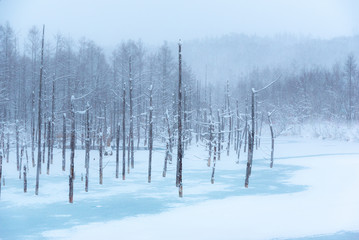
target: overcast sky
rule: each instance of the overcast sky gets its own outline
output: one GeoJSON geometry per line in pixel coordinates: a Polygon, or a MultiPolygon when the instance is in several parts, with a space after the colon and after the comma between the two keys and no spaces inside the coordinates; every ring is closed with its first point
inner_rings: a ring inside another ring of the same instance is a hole
{"type": "Polygon", "coordinates": [[[93,40],[103,46],[112,46],[124,39],[139,39],[152,44],[160,44],[163,40],[176,41],[180,38],[187,40],[197,38],[211,37],[231,33],[255,34],[261,36],[270,36],[279,33],[290,33],[323,38],[330,38],[338,36],[349,36],[359,33],[359,1],[353,0],[219,0],[97,0],[91,1],[87,0],[0,0],[0,23],[4,24],[7,20],[21,37],[26,37],[28,29],[33,25],[40,26],[45,23],[47,35],[54,35],[59,32],[77,39],[84,36],[93,40]]]}

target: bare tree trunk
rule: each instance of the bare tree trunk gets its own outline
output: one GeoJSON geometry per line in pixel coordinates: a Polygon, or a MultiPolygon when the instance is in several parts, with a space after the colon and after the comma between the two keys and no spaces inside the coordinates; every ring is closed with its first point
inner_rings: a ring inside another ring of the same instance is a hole
{"type": "Polygon", "coordinates": [[[66,115],[64,112],[63,117],[63,128],[62,139],[63,143],[62,152],[62,171],[65,171],[66,163],[66,115]]]}
{"type": "Polygon", "coordinates": [[[216,163],[216,143],[215,141],[214,147],[213,162],[212,174],[211,179],[211,183],[214,184],[214,178],[216,163]]]}
{"type": "Polygon", "coordinates": [[[116,178],[119,178],[119,155],[120,133],[120,124],[118,123],[116,135],[116,178]]]}
{"type": "MultiPolygon", "coordinates": [[[[236,119],[235,136],[235,147],[234,147],[237,152],[238,150],[240,135],[240,124],[239,107],[239,102],[240,101],[236,100],[236,119]]],[[[233,123],[234,125],[234,122],[233,123]]]]}
{"type": "Polygon", "coordinates": [[[258,150],[258,101],[256,101],[255,106],[255,140],[256,150],[258,150]]]}
{"type": "Polygon", "coordinates": [[[179,42],[179,75],[178,96],[178,138],[177,159],[177,179],[176,183],[179,188],[179,197],[183,197],[182,173],[182,156],[183,152],[182,145],[182,65],[181,46],[181,42],[179,42]]]}
{"type": "Polygon", "coordinates": [[[27,169],[25,165],[24,167],[23,173],[24,183],[24,193],[28,192],[27,191],[27,169]]]}
{"type": "Polygon", "coordinates": [[[0,200],[1,198],[1,184],[3,179],[2,178],[2,165],[3,155],[1,151],[0,152],[0,200]]]}
{"type": "MultiPolygon", "coordinates": [[[[44,165],[45,163],[45,158],[46,148],[45,150],[46,144],[47,128],[47,124],[46,113],[42,114],[44,115],[43,128],[44,128],[43,141],[43,148],[42,153],[43,157],[42,155],[42,161],[44,165]]],[[[44,99],[46,99],[46,95],[44,93],[44,99]]],[[[46,104],[44,108],[45,109],[47,109],[46,104]]],[[[40,173],[41,175],[41,172],[40,173]]]]}
{"type": "Polygon", "coordinates": [[[70,161],[70,174],[69,179],[70,183],[69,195],[69,202],[72,203],[73,203],[73,181],[75,178],[74,165],[75,147],[75,142],[76,138],[75,133],[75,119],[74,100],[74,96],[72,96],[71,99],[71,139],[70,146],[71,150],[70,161]]]}
{"type": "Polygon", "coordinates": [[[85,179],[85,191],[88,192],[89,176],[89,172],[90,154],[90,122],[89,113],[90,107],[88,103],[87,102],[86,117],[86,124],[85,128],[86,134],[85,145],[86,143],[85,161],[86,174],[85,179]]]}
{"type": "Polygon", "coordinates": [[[122,168],[122,179],[125,180],[125,174],[126,150],[126,129],[125,125],[126,121],[125,115],[126,111],[126,90],[125,81],[123,84],[123,97],[122,95],[123,101],[123,110],[122,127],[122,133],[123,137],[122,148],[122,168]]]}
{"type": "Polygon", "coordinates": [[[151,177],[152,159],[153,139],[153,123],[152,116],[153,112],[152,93],[153,88],[152,83],[149,90],[150,92],[150,98],[149,115],[149,158],[148,175],[148,183],[152,182],[151,181],[151,177]]]}
{"type": "Polygon", "coordinates": [[[99,142],[99,184],[103,185],[103,133],[102,126],[100,125],[99,142]]]}
{"type": "Polygon", "coordinates": [[[31,150],[32,162],[32,166],[35,167],[35,158],[34,154],[35,150],[35,94],[33,90],[32,95],[32,102],[31,119],[31,150]]]}
{"type": "Polygon", "coordinates": [[[39,89],[39,93],[38,112],[38,157],[37,166],[36,181],[35,194],[38,195],[39,185],[39,176],[41,169],[41,131],[42,113],[42,109],[41,105],[42,101],[42,87],[43,65],[44,42],[44,37],[45,25],[43,25],[42,45],[41,52],[41,59],[40,74],[39,89]]]}
{"type": "Polygon", "coordinates": [[[274,136],[272,124],[271,117],[271,113],[268,113],[268,118],[271,134],[271,157],[270,168],[274,167],[273,166],[273,162],[274,150],[274,136]]]}
{"type": "Polygon", "coordinates": [[[221,135],[222,137],[221,128],[221,120],[220,115],[220,111],[218,108],[218,160],[220,160],[221,152],[221,135]]]}
{"type": "Polygon", "coordinates": [[[208,145],[209,147],[209,154],[208,158],[207,165],[209,168],[211,164],[212,151],[213,139],[213,128],[212,117],[210,114],[209,127],[209,141],[208,145]]]}
{"type": "Polygon", "coordinates": [[[52,82],[52,100],[51,117],[51,150],[51,164],[53,164],[53,152],[55,137],[54,129],[55,121],[55,112],[54,114],[55,108],[55,75],[52,82]]]}
{"type": "MultiPolygon", "coordinates": [[[[244,132],[247,133],[248,129],[248,98],[246,98],[245,104],[246,102],[245,113],[245,125],[244,132]]],[[[244,142],[244,152],[246,152],[247,146],[247,134],[245,134],[244,137],[245,137],[244,142]]]]}
{"type": "Polygon", "coordinates": [[[15,125],[16,131],[15,129],[16,133],[16,155],[17,171],[19,171],[20,173],[20,177],[21,179],[21,169],[19,163],[19,157],[20,159],[19,152],[19,133],[18,120],[16,120],[15,125]]]}
{"type": "Polygon", "coordinates": [[[48,124],[48,132],[47,136],[48,146],[48,154],[47,169],[47,175],[49,175],[50,171],[51,154],[51,119],[49,119],[48,124]]]}
{"type": "Polygon", "coordinates": [[[25,149],[26,162],[27,170],[29,167],[28,162],[29,160],[28,155],[28,151],[27,147],[28,149],[27,141],[26,137],[24,137],[25,149]]]}
{"type": "Polygon", "coordinates": [[[169,118],[168,110],[166,110],[166,120],[167,126],[168,138],[169,148],[169,152],[168,159],[170,163],[172,163],[173,145],[172,136],[173,138],[171,131],[170,125],[169,118]]]}
{"type": "Polygon", "coordinates": [[[130,155],[131,161],[131,168],[134,168],[134,142],[133,125],[133,117],[134,119],[133,112],[133,98],[132,94],[133,88],[132,80],[133,82],[132,75],[132,59],[130,55],[129,62],[129,92],[130,110],[130,130],[129,143],[131,151],[131,157],[130,155]]]}
{"type": "Polygon", "coordinates": [[[22,168],[23,157],[24,149],[24,145],[22,144],[20,152],[20,158],[19,173],[19,179],[21,179],[21,175],[23,174],[21,174],[22,168]]]}
{"type": "Polygon", "coordinates": [[[258,147],[260,147],[261,143],[261,135],[263,123],[263,111],[261,114],[261,120],[259,130],[258,143],[258,147]]]}
{"type": "Polygon", "coordinates": [[[10,135],[11,134],[7,133],[7,137],[6,152],[6,157],[7,163],[9,163],[9,159],[10,147],[10,135]]]}
{"type": "Polygon", "coordinates": [[[169,144],[167,141],[166,146],[166,151],[164,165],[163,172],[162,176],[165,177],[166,177],[167,167],[167,163],[169,156],[169,144]]]}
{"type": "Polygon", "coordinates": [[[251,174],[251,170],[253,158],[254,143],[255,129],[255,113],[254,109],[255,103],[255,91],[256,90],[252,89],[252,96],[251,115],[251,128],[252,128],[248,135],[248,152],[247,167],[246,172],[245,187],[248,188],[249,180],[249,178],[251,174]]]}

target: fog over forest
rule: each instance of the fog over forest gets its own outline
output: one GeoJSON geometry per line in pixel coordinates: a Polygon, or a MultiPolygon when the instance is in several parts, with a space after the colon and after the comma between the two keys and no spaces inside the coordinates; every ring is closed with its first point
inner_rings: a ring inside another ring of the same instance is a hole
{"type": "Polygon", "coordinates": [[[104,1],[36,0],[0,0],[0,239],[116,239],[120,236],[131,239],[208,239],[295,239],[301,237],[331,235],[336,239],[359,238],[358,200],[359,166],[358,162],[359,120],[359,31],[358,2],[353,0],[308,0],[298,1],[276,0],[171,1],[163,0],[104,1]]]}

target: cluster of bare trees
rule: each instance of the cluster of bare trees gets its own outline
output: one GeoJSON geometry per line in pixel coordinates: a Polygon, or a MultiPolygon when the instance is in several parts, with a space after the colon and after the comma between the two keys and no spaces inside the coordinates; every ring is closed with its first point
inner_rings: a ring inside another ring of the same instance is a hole
{"type": "Polygon", "coordinates": [[[344,120],[351,122],[359,119],[359,109],[355,104],[359,99],[358,67],[354,56],[350,54],[343,65],[337,64],[330,69],[316,67],[290,70],[272,69],[254,70],[233,80],[210,81],[206,73],[204,81],[196,80],[190,69],[182,60],[182,43],[178,45],[178,62],[175,56],[177,52],[166,43],[157,49],[147,49],[141,41],[129,41],[120,43],[108,59],[100,47],[90,40],[82,39],[77,43],[61,35],[44,37],[44,32],[35,27],[30,29],[23,48],[19,48],[17,38],[9,24],[0,25],[0,147],[2,151],[0,158],[0,182],[2,171],[2,159],[9,161],[9,147],[16,147],[17,168],[24,181],[24,192],[27,184],[26,174],[29,169],[29,160],[37,171],[35,191],[38,195],[41,164],[45,164],[47,158],[46,173],[50,174],[54,147],[62,148],[62,170],[66,171],[66,149],[70,147],[69,201],[73,202],[73,181],[75,177],[75,150],[85,149],[85,191],[89,190],[89,151],[99,150],[99,183],[103,185],[103,155],[112,155],[112,149],[116,149],[116,179],[121,173],[123,181],[135,165],[137,149],[144,148],[149,149],[148,182],[151,182],[153,145],[156,140],[166,148],[162,176],[166,176],[167,167],[176,156],[176,185],[179,189],[179,196],[183,197],[182,162],[186,149],[193,143],[204,144],[209,154],[206,164],[212,168],[211,180],[214,184],[216,163],[225,154],[235,151],[235,162],[239,163],[241,151],[247,153],[246,187],[251,171],[254,150],[260,147],[263,124],[268,123],[271,135],[271,168],[273,164],[274,140],[276,134],[273,125],[301,122],[312,118],[344,120]],[[263,88],[278,74],[282,76],[273,86],[263,88]],[[119,157],[122,149],[122,163],[119,157]]]}

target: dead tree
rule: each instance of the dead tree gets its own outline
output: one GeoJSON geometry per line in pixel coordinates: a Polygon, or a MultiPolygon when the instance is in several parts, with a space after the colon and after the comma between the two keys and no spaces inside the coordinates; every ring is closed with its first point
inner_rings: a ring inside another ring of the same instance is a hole
{"type": "Polygon", "coordinates": [[[17,119],[15,123],[16,139],[16,155],[17,171],[19,171],[20,172],[20,176],[21,176],[21,169],[19,163],[20,156],[19,155],[19,126],[18,126],[19,124],[17,119]]]}
{"type": "Polygon", "coordinates": [[[214,146],[213,161],[213,165],[211,179],[211,183],[214,184],[214,178],[216,163],[216,143],[214,140],[214,146]]]}
{"type": "Polygon", "coordinates": [[[66,113],[64,113],[63,116],[63,125],[62,142],[62,171],[65,171],[66,163],[66,113]]]}
{"type": "Polygon", "coordinates": [[[89,174],[90,155],[90,122],[89,113],[90,107],[88,102],[87,104],[86,115],[86,119],[85,132],[86,130],[85,137],[85,144],[86,148],[85,153],[85,166],[86,170],[85,183],[85,191],[88,192],[89,174]]]}
{"type": "Polygon", "coordinates": [[[51,156],[51,164],[53,164],[53,152],[55,136],[54,130],[55,120],[55,78],[56,74],[55,73],[53,78],[52,85],[52,99],[51,116],[51,142],[50,146],[51,156]]]}
{"type": "Polygon", "coordinates": [[[166,110],[166,117],[165,115],[167,125],[168,139],[169,148],[169,152],[168,159],[171,164],[172,162],[173,145],[172,137],[173,138],[171,131],[170,123],[169,118],[168,110],[166,110]]]}
{"type": "Polygon", "coordinates": [[[26,166],[24,166],[23,173],[24,187],[24,193],[28,192],[27,191],[27,170],[26,166]]]}
{"type": "Polygon", "coordinates": [[[122,97],[123,101],[122,124],[122,134],[123,138],[122,145],[122,152],[123,156],[122,161],[122,179],[125,180],[125,172],[126,154],[126,126],[125,128],[126,120],[125,116],[126,110],[126,85],[124,80],[123,82],[123,95],[122,97]]]}
{"type": "Polygon", "coordinates": [[[10,135],[11,134],[7,133],[7,137],[6,152],[6,162],[9,163],[9,159],[10,149],[10,135]]]}
{"type": "Polygon", "coordinates": [[[120,124],[118,123],[116,135],[116,178],[119,178],[119,155],[120,139],[120,124]]]}
{"type": "Polygon", "coordinates": [[[36,92],[32,91],[32,101],[31,118],[31,150],[32,162],[32,166],[35,167],[35,158],[34,154],[35,150],[35,93],[36,92]]]}
{"type": "MultiPolygon", "coordinates": [[[[207,164],[208,167],[210,167],[211,163],[212,152],[213,138],[214,132],[213,134],[214,126],[212,120],[212,114],[210,114],[209,125],[209,139],[208,143],[209,153],[207,164]]],[[[211,109],[210,111],[212,112],[211,109]]]]}
{"type": "Polygon", "coordinates": [[[162,177],[163,176],[164,177],[166,177],[167,168],[167,164],[169,156],[169,144],[170,143],[166,142],[166,151],[164,164],[162,177]]]}
{"type": "Polygon", "coordinates": [[[73,95],[71,98],[71,135],[70,146],[71,150],[70,161],[70,166],[69,185],[70,189],[69,190],[69,202],[72,203],[73,203],[73,181],[75,178],[74,166],[75,148],[75,142],[76,138],[75,131],[75,118],[74,101],[75,99],[73,95]]]}
{"type": "Polygon", "coordinates": [[[151,92],[149,93],[150,99],[149,104],[149,147],[149,158],[148,175],[148,183],[152,182],[151,181],[151,175],[152,159],[153,141],[153,121],[152,117],[153,113],[153,103],[152,99],[153,97],[152,95],[153,87],[151,83],[149,90],[151,92]]]}
{"type": "Polygon", "coordinates": [[[19,171],[19,179],[21,179],[21,178],[22,173],[21,175],[22,168],[23,156],[24,150],[24,146],[25,145],[21,144],[20,156],[19,171]]]}
{"type": "Polygon", "coordinates": [[[281,76],[279,76],[276,80],[272,82],[263,88],[259,90],[254,90],[256,89],[252,88],[251,93],[251,131],[249,131],[248,136],[248,151],[247,166],[246,170],[245,187],[248,188],[249,180],[249,178],[251,174],[252,163],[253,159],[253,155],[255,139],[255,95],[262,91],[266,89],[278,80],[281,76]]]}
{"type": "Polygon", "coordinates": [[[132,69],[132,58],[130,55],[129,62],[129,96],[130,106],[129,104],[130,110],[130,129],[129,138],[129,142],[131,153],[131,168],[134,168],[134,146],[133,121],[134,116],[133,115],[133,93],[133,89],[132,69]]]}
{"type": "Polygon", "coordinates": [[[39,185],[39,176],[41,169],[41,138],[42,110],[42,105],[41,107],[42,99],[42,85],[43,69],[44,65],[43,63],[44,43],[44,39],[45,25],[43,25],[42,43],[41,54],[40,76],[39,85],[39,92],[38,111],[38,151],[37,168],[36,179],[35,194],[38,195],[39,185]]]}
{"type": "Polygon", "coordinates": [[[246,152],[247,146],[248,137],[247,132],[249,131],[248,128],[248,98],[246,98],[245,103],[246,107],[245,105],[245,122],[244,133],[245,131],[244,138],[245,138],[244,141],[244,152],[246,152]]]}
{"type": "Polygon", "coordinates": [[[102,125],[100,122],[99,142],[99,184],[103,185],[103,134],[102,125]]]}
{"type": "Polygon", "coordinates": [[[178,114],[177,112],[178,118],[178,133],[177,154],[177,175],[176,173],[177,179],[176,184],[179,188],[179,197],[183,197],[182,173],[182,157],[183,153],[182,138],[182,63],[181,46],[181,42],[180,40],[178,47],[179,45],[179,67],[178,96],[178,114]]]}
{"type": "Polygon", "coordinates": [[[48,153],[47,170],[47,175],[49,175],[50,171],[51,154],[51,119],[49,119],[48,122],[48,130],[47,139],[48,145],[47,143],[48,147],[48,153]]]}
{"type": "Polygon", "coordinates": [[[263,111],[261,114],[261,118],[259,130],[258,145],[259,148],[261,144],[261,136],[262,132],[263,120],[263,111]]]}
{"type": "Polygon", "coordinates": [[[2,178],[2,166],[3,154],[1,150],[0,153],[0,200],[1,198],[1,184],[3,179],[2,178]]]}
{"type": "Polygon", "coordinates": [[[274,167],[273,166],[273,162],[274,150],[274,134],[272,125],[271,116],[273,112],[272,110],[272,112],[268,112],[268,119],[271,135],[271,157],[270,168],[274,167]]]}
{"type": "Polygon", "coordinates": [[[218,108],[218,125],[219,123],[218,130],[218,160],[220,160],[221,152],[221,135],[222,137],[221,128],[221,122],[220,111],[218,108]]]}

